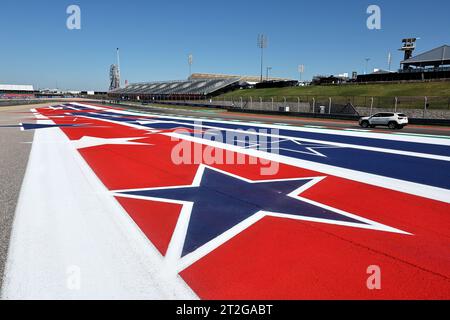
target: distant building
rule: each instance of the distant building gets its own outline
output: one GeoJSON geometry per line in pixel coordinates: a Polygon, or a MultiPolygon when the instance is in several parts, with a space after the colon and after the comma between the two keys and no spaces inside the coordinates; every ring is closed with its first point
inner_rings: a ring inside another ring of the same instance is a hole
{"type": "Polygon", "coordinates": [[[33,86],[31,85],[16,85],[4,84],[0,84],[0,99],[25,99],[34,98],[35,91],[33,86]]]}
{"type": "Polygon", "coordinates": [[[258,83],[254,86],[254,87],[258,89],[269,88],[277,88],[290,87],[294,87],[299,85],[299,81],[295,80],[269,80],[271,81],[266,81],[258,83]]]}
{"type": "Polygon", "coordinates": [[[332,75],[330,76],[318,75],[313,77],[312,84],[315,85],[337,84],[340,84],[348,82],[348,77],[340,76],[336,76],[332,75]]]}
{"type": "Polygon", "coordinates": [[[374,69],[373,73],[371,74],[389,74],[394,72],[382,69],[374,69]]]}
{"type": "Polygon", "coordinates": [[[32,93],[34,92],[34,88],[33,85],[14,85],[4,84],[0,84],[0,92],[5,93],[32,93]]]}
{"type": "Polygon", "coordinates": [[[110,66],[110,83],[109,90],[111,91],[120,88],[120,73],[118,65],[114,64],[110,66]]]}
{"type": "Polygon", "coordinates": [[[406,59],[401,62],[401,69],[397,72],[392,72],[380,70],[368,75],[359,75],[357,78],[357,82],[376,82],[399,81],[419,81],[445,79],[450,79],[450,46],[446,45],[436,48],[413,57],[412,54],[412,48],[410,44],[405,54],[406,59]]]}
{"type": "Polygon", "coordinates": [[[450,68],[450,46],[446,45],[442,46],[410,58],[401,62],[402,67],[405,71],[418,69],[421,70],[429,68],[436,70],[446,68],[450,68]]]}

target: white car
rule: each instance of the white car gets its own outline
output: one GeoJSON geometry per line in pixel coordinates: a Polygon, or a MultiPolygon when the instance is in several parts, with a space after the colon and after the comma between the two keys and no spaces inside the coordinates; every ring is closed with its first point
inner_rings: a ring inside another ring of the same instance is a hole
{"type": "Polygon", "coordinates": [[[362,117],[359,121],[359,125],[364,128],[368,128],[369,127],[373,128],[377,126],[387,126],[391,129],[401,129],[408,125],[409,121],[406,115],[401,113],[379,113],[369,117],[362,117]]]}

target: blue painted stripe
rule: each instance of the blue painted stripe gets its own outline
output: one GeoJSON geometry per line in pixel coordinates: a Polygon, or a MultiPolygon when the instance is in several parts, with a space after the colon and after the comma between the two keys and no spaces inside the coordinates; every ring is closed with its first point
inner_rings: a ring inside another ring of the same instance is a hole
{"type": "MultiPolygon", "coordinates": [[[[437,187],[450,189],[450,162],[400,155],[348,148],[316,149],[327,157],[320,157],[316,155],[296,152],[305,149],[300,146],[295,149],[292,145],[288,148],[295,151],[280,149],[281,155],[349,169],[398,179],[437,187]]],[[[325,144],[329,142],[334,142],[415,152],[439,155],[450,156],[450,147],[423,143],[393,141],[389,140],[365,138],[316,133],[294,131],[292,130],[280,129],[278,134],[295,138],[320,140],[325,144]]],[[[175,122],[184,123],[186,127],[193,128],[194,120],[183,120],[165,117],[157,120],[169,123],[151,124],[145,125],[146,127],[167,129],[179,127],[181,125],[168,122],[175,122]]],[[[245,130],[252,129],[257,131],[265,128],[239,124],[218,123],[209,121],[201,124],[229,129],[240,129],[245,130]]],[[[118,114],[106,112],[102,115],[88,115],[93,117],[108,120],[128,122],[138,124],[135,120],[125,116],[117,118],[118,114]]],[[[221,130],[223,137],[227,133],[221,130]]],[[[87,116],[85,113],[81,115],[87,116]]]]}

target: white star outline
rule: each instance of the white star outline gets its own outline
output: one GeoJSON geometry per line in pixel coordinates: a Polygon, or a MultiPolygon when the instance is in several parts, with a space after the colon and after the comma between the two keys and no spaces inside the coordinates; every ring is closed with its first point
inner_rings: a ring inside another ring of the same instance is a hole
{"type": "Polygon", "coordinates": [[[65,106],[63,105],[59,105],[61,106],[51,106],[44,108],[46,109],[55,111],[58,110],[63,110],[65,106]]]}
{"type": "MultiPolygon", "coordinates": [[[[250,143],[246,146],[247,141],[240,139],[235,140],[231,143],[225,142],[226,143],[238,147],[242,149],[251,149],[259,151],[270,152],[274,149],[273,145],[279,145],[274,148],[281,150],[321,157],[328,158],[326,155],[316,150],[319,149],[341,149],[346,147],[328,144],[306,142],[301,139],[285,138],[280,139],[277,137],[275,141],[266,141],[263,143],[256,142],[250,143]],[[310,152],[281,147],[279,146],[282,142],[287,142],[289,141],[293,143],[304,147],[304,148],[310,152]],[[271,147],[267,146],[270,145],[271,147]]],[[[221,132],[216,133],[206,130],[202,130],[210,136],[222,136],[221,132]]],[[[189,134],[182,132],[177,133],[184,135],[189,135],[189,134]]],[[[256,134],[251,134],[257,137],[257,141],[260,135],[256,134]]],[[[270,135],[267,137],[275,137],[270,135]]],[[[192,126],[196,127],[195,123],[192,126]]],[[[239,129],[237,132],[240,133],[239,129]]]]}
{"type": "Polygon", "coordinates": [[[77,149],[81,149],[100,146],[107,145],[142,145],[153,146],[149,143],[139,142],[133,142],[136,140],[141,140],[146,138],[144,137],[118,138],[104,138],[89,136],[84,136],[77,140],[72,140],[71,142],[73,146],[77,149]]]}
{"type": "Polygon", "coordinates": [[[200,164],[193,180],[192,184],[166,187],[116,190],[110,191],[115,197],[178,204],[182,205],[178,220],[172,235],[164,260],[167,265],[174,273],[178,274],[224,244],[265,217],[274,217],[294,220],[328,224],[363,229],[394,233],[398,234],[411,236],[412,234],[362,217],[345,211],[334,208],[300,196],[305,191],[327,178],[327,176],[265,180],[260,180],[254,181],[204,164],[200,164]],[[361,224],[353,222],[339,221],[273,212],[261,211],[256,212],[244,220],[190,253],[182,257],[182,252],[187,234],[193,206],[194,202],[144,196],[125,194],[127,192],[176,189],[183,188],[196,188],[200,186],[204,173],[206,168],[232,177],[253,184],[273,182],[310,180],[309,182],[296,189],[289,194],[287,196],[328,210],[361,222],[361,224]]]}
{"type": "MultiPolygon", "coordinates": [[[[311,152],[308,152],[297,150],[281,147],[279,146],[275,147],[279,150],[289,151],[291,152],[317,156],[327,158],[327,156],[320,152],[315,149],[331,149],[344,148],[342,147],[335,146],[324,144],[318,144],[304,143],[299,140],[293,139],[282,139],[277,141],[272,141],[265,143],[271,145],[278,144],[289,141],[304,147],[307,150],[311,152]],[[308,146],[310,147],[305,147],[308,146]]],[[[269,151],[273,149],[273,147],[264,146],[260,143],[257,143],[244,147],[244,149],[255,149],[261,151],[269,151]]],[[[240,142],[246,142],[244,141],[237,141],[240,142]]]]}

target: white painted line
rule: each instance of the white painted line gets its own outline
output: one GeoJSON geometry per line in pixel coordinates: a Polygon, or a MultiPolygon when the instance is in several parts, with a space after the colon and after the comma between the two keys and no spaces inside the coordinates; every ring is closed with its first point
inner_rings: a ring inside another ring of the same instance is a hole
{"type": "Polygon", "coordinates": [[[355,129],[342,129],[345,131],[361,132],[372,132],[372,130],[355,129]]]}
{"type": "Polygon", "coordinates": [[[342,168],[310,161],[292,158],[276,154],[250,149],[243,149],[239,146],[235,146],[215,141],[211,141],[176,133],[162,133],[165,135],[175,138],[194,142],[236,152],[273,161],[290,165],[339,177],[389,189],[440,201],[450,203],[450,190],[391,178],[363,172],[342,168]]]}
{"type": "Polygon", "coordinates": [[[179,299],[198,299],[196,295],[176,273],[170,272],[161,255],[95,175],[60,129],[36,130],[29,163],[21,191],[14,224],[1,299],[179,299]],[[54,141],[54,144],[40,143],[40,141],[54,141]]]}
{"type": "MultiPolygon", "coordinates": [[[[259,136],[263,136],[281,139],[293,139],[298,141],[319,144],[325,144],[341,148],[348,148],[368,151],[385,153],[392,154],[436,160],[446,161],[450,161],[450,157],[446,156],[415,152],[399,150],[395,149],[389,149],[369,146],[335,142],[323,140],[309,139],[299,138],[288,136],[262,133],[258,133],[259,136]]],[[[202,122],[202,128],[217,129],[230,132],[240,133],[244,132],[241,130],[225,128],[222,128],[218,126],[204,125],[202,122]]],[[[181,126],[191,125],[182,122],[170,121],[166,121],[170,123],[178,124],[181,126]]],[[[106,120],[114,123],[135,127],[133,126],[135,125],[121,122],[116,122],[112,120],[106,120]]],[[[138,126],[138,128],[142,128],[138,126]]]]}
{"type": "MultiPolygon", "coordinates": [[[[450,203],[450,190],[396,179],[353,170],[317,163],[310,161],[302,160],[251,149],[243,149],[239,147],[221,143],[173,133],[174,134],[165,134],[177,138],[195,142],[245,154],[298,167],[333,175],[339,177],[389,189],[419,196],[444,202],[450,203]]],[[[119,124],[142,129],[142,127],[133,124],[110,121],[119,124]]],[[[423,142],[414,137],[407,137],[412,138],[411,142],[423,142]]],[[[405,138],[401,136],[387,135],[387,137],[405,138]]],[[[441,138],[438,144],[442,142],[449,143],[449,141],[444,141],[441,138]]],[[[317,142],[330,144],[330,143],[322,141],[317,142]]],[[[179,117],[170,117],[172,118],[183,119],[179,117]]],[[[353,134],[359,135],[362,133],[354,133],[353,134]]]]}
{"type": "Polygon", "coordinates": [[[317,126],[307,125],[302,126],[308,128],[312,128],[321,129],[326,127],[323,126],[317,126]]]}
{"type": "Polygon", "coordinates": [[[401,133],[397,132],[393,134],[399,135],[408,136],[425,137],[438,138],[450,139],[450,136],[437,135],[425,134],[407,133],[401,133]]]}
{"type": "MultiPolygon", "coordinates": [[[[300,132],[307,132],[325,134],[344,136],[368,138],[373,139],[381,139],[386,140],[406,142],[423,143],[450,146],[450,139],[446,139],[425,137],[418,137],[412,136],[387,134],[374,131],[370,132],[356,132],[341,130],[330,129],[318,126],[310,127],[312,126],[300,126],[290,125],[289,130],[300,132]]],[[[240,124],[264,128],[287,129],[285,127],[278,125],[266,123],[255,123],[242,121],[240,124]]],[[[114,112],[133,115],[137,113],[134,112],[118,110],[111,110],[109,111],[114,112]]],[[[163,116],[167,118],[183,120],[185,117],[169,115],[163,116]]],[[[232,124],[232,121],[221,119],[223,120],[214,120],[219,123],[232,124]]],[[[90,105],[82,105],[86,107],[90,105]]]]}

